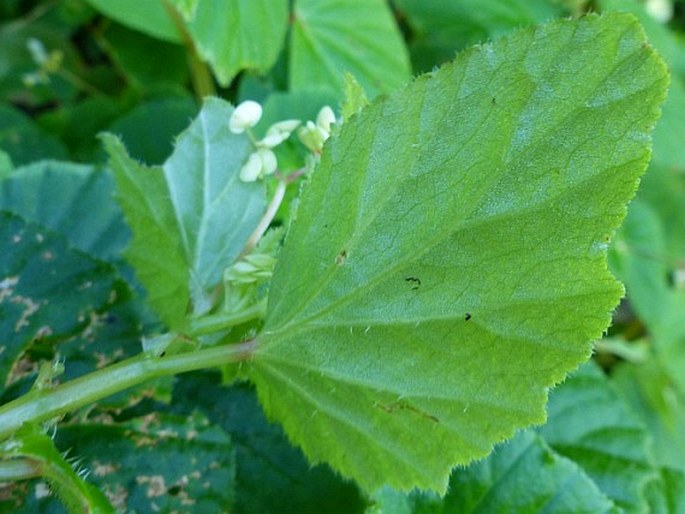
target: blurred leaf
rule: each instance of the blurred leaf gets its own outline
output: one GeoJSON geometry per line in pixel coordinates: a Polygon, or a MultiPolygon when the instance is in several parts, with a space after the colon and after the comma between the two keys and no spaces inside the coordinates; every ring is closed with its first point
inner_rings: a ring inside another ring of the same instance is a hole
{"type": "Polygon", "coordinates": [[[18,214],[28,221],[39,223],[66,237],[72,247],[108,262],[118,262],[122,251],[130,236],[130,231],[124,222],[121,210],[113,197],[114,180],[110,173],[90,166],[61,162],[45,161],[16,169],[10,177],[0,182],[0,208],[18,214]]]}
{"type": "Polygon", "coordinates": [[[104,162],[104,155],[96,135],[105,129],[117,118],[130,109],[131,99],[126,97],[118,98],[99,96],[96,97],[89,97],[75,104],[67,104],[42,114],[37,118],[42,126],[59,137],[62,142],[67,145],[72,160],[84,162],[104,162]]]}
{"type": "MultiPolygon", "coordinates": [[[[129,29],[116,23],[108,24],[102,34],[103,41],[107,42],[105,49],[110,57],[124,73],[129,83],[138,89],[149,91],[164,87],[171,90],[175,89],[182,92],[189,78],[186,50],[182,46],[153,38],[137,31],[129,29]]],[[[155,0],[145,0],[151,3],[155,0]]]]}
{"type": "Polygon", "coordinates": [[[133,157],[149,164],[161,164],[172,152],[176,135],[182,131],[197,112],[197,105],[191,97],[170,97],[154,99],[142,102],[109,126],[108,131],[120,136],[133,157]]]}
{"type": "Polygon", "coordinates": [[[183,16],[184,20],[189,21],[193,19],[195,15],[200,0],[168,0],[170,4],[174,6],[183,16]]]}
{"type": "Polygon", "coordinates": [[[631,306],[646,325],[652,327],[659,323],[663,314],[664,304],[669,303],[669,294],[668,279],[669,271],[666,245],[660,219],[647,203],[635,200],[631,203],[627,217],[612,245],[611,259],[612,271],[625,283],[631,306]]]}
{"type": "Polygon", "coordinates": [[[685,513],[685,474],[683,471],[669,468],[662,468],[659,479],[653,482],[648,490],[649,508],[650,514],[681,514],[685,513]]]}
{"type": "Polygon", "coordinates": [[[685,404],[685,395],[679,392],[673,381],[655,359],[638,365],[622,364],[613,371],[611,378],[621,396],[627,400],[632,410],[649,430],[652,435],[656,463],[663,467],[672,467],[685,471],[685,404]]]}
{"type": "Polygon", "coordinates": [[[61,142],[54,137],[46,133],[37,126],[33,120],[16,109],[8,106],[0,105],[0,148],[8,154],[15,165],[19,166],[36,160],[49,158],[62,159],[67,158],[67,152],[61,142]]]}
{"type": "Polygon", "coordinates": [[[342,98],[344,87],[344,73],[349,72],[356,78],[370,97],[396,90],[410,79],[411,73],[407,50],[387,4],[384,0],[295,0],[294,5],[294,17],[290,45],[289,86],[292,91],[326,88],[330,89],[338,98],[342,98]]]}
{"type": "Polygon", "coordinates": [[[233,513],[238,514],[353,514],[363,512],[363,502],[354,484],[343,481],[326,466],[310,466],[300,451],[289,444],[281,428],[277,425],[267,422],[252,389],[241,383],[229,389],[221,386],[215,372],[182,376],[178,381],[174,393],[174,409],[181,414],[188,415],[198,409],[214,423],[220,426],[231,435],[236,450],[235,503],[233,513]]]}
{"type": "Polygon", "coordinates": [[[14,167],[10,155],[0,149],[0,182],[5,178],[10,175],[14,167]]]}
{"type": "Polygon", "coordinates": [[[327,142],[320,165],[301,198],[297,219],[288,235],[273,276],[265,325],[248,373],[269,416],[283,424],[288,435],[314,463],[325,461],[369,491],[386,484],[398,489],[423,488],[445,492],[451,467],[488,455],[494,443],[511,436],[516,428],[544,421],[547,390],[589,356],[592,341],[604,331],[623,290],[606,269],[606,244],[621,219],[649,158],[648,136],[665,93],[666,68],[644,43],[643,34],[633,16],[613,15],[555,22],[465,52],[456,62],[417,80],[404,90],[374,103],[341,126],[338,136],[327,142]]]}
{"type": "Polygon", "coordinates": [[[458,468],[453,471],[447,495],[442,499],[436,495],[416,493],[405,495],[386,488],[373,496],[375,503],[367,510],[367,514],[458,514],[527,513],[580,514],[619,513],[612,503],[577,465],[554,452],[533,431],[524,431],[508,442],[498,446],[488,458],[473,464],[466,468],[458,468]]]}
{"type": "Polygon", "coordinates": [[[77,51],[71,43],[70,28],[56,26],[38,21],[27,22],[21,19],[0,26],[0,87],[0,98],[27,106],[37,106],[54,102],[72,101],[79,91],[78,86],[58,74],[51,75],[49,83],[28,89],[24,82],[25,75],[35,72],[38,67],[28,48],[28,41],[34,39],[40,42],[48,53],[55,51],[62,55],[60,70],[67,70],[78,78],[83,72],[83,65],[77,51]]]}
{"type": "Polygon", "coordinates": [[[648,448],[649,438],[646,428],[631,412],[628,406],[612,388],[608,379],[591,360],[584,365],[551,393],[548,408],[548,422],[538,430],[548,444],[557,452],[580,466],[584,471],[604,493],[627,512],[636,513],[644,512],[645,499],[644,490],[648,482],[655,478],[654,464],[648,448]]]}
{"type": "Polygon", "coordinates": [[[164,4],[164,0],[117,0],[113,2],[109,0],[84,0],[102,13],[124,25],[159,39],[173,43],[181,43],[182,39],[180,34],[164,4]]]}
{"type": "Polygon", "coordinates": [[[411,28],[410,39],[410,49],[415,71],[428,71],[434,66],[450,61],[455,57],[456,52],[468,46],[496,38],[521,27],[543,22],[565,14],[560,2],[545,0],[434,0],[430,1],[418,0],[395,0],[396,4],[401,16],[411,28]]]}
{"type": "Polygon", "coordinates": [[[227,87],[238,72],[244,69],[248,69],[263,73],[271,69],[283,46],[288,23],[288,2],[284,0],[202,0],[198,5],[194,19],[188,25],[189,29],[199,53],[211,66],[220,84],[227,87]]]}
{"type": "Polygon", "coordinates": [[[70,338],[87,330],[100,311],[106,309],[113,300],[112,296],[117,287],[121,286],[112,267],[72,248],[64,237],[51,232],[43,226],[26,222],[19,217],[3,212],[0,216],[0,244],[4,250],[0,254],[0,333],[2,337],[2,350],[0,354],[0,383],[4,386],[32,371],[33,363],[27,360],[19,362],[22,353],[32,346],[43,341],[58,342],[70,338]]]}

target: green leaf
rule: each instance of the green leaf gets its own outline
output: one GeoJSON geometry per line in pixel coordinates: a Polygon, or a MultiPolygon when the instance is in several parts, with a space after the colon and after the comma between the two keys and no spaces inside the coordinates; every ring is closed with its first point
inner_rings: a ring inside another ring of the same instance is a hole
{"type": "Polygon", "coordinates": [[[39,223],[65,236],[73,247],[105,261],[114,262],[120,260],[120,254],[130,236],[130,232],[123,220],[122,212],[112,196],[114,185],[113,177],[109,172],[84,165],[62,162],[46,161],[15,169],[10,177],[0,182],[0,209],[11,211],[29,221],[39,223]]]}
{"type": "Polygon", "coordinates": [[[662,468],[659,479],[653,482],[649,491],[649,512],[653,514],[680,514],[685,513],[685,473],[680,470],[669,468],[662,468]]]}
{"type": "Polygon", "coordinates": [[[155,413],[118,424],[81,423],[65,426],[58,433],[57,446],[82,458],[82,467],[91,471],[90,480],[108,495],[120,512],[230,512],[234,494],[235,458],[231,438],[220,428],[212,425],[201,415],[182,416],[155,413]]]}
{"type": "Polygon", "coordinates": [[[164,0],[118,0],[114,2],[107,0],[86,0],[90,5],[102,13],[124,25],[165,41],[176,43],[182,42],[182,38],[169,13],[164,5],[164,0]]]}
{"type": "Polygon", "coordinates": [[[1,339],[0,364],[0,382],[4,387],[31,371],[15,365],[21,354],[32,346],[45,341],[56,342],[73,337],[86,330],[98,313],[110,304],[112,295],[118,287],[115,270],[108,265],[71,248],[66,239],[42,226],[25,222],[20,218],[2,211],[0,215],[0,244],[4,250],[0,254],[0,335],[1,339]]]}
{"type": "Polygon", "coordinates": [[[417,493],[404,495],[386,488],[374,495],[375,505],[367,510],[367,514],[485,514],[514,512],[518,514],[535,513],[571,514],[582,513],[594,514],[619,512],[610,501],[581,469],[571,461],[558,455],[531,431],[525,431],[498,447],[487,459],[473,464],[465,469],[456,469],[451,476],[449,493],[442,499],[434,495],[417,493]]]}
{"type": "Polygon", "coordinates": [[[262,73],[268,71],[274,64],[283,46],[288,23],[288,2],[284,0],[204,0],[198,4],[194,19],[188,25],[189,29],[199,53],[211,66],[220,84],[227,87],[237,73],[244,69],[250,69],[262,73]]]}
{"type": "Polygon", "coordinates": [[[16,109],[6,106],[0,105],[0,148],[9,155],[13,163],[17,166],[41,159],[54,158],[60,159],[67,157],[67,152],[61,142],[38,127],[33,120],[16,109]]]}
{"type": "Polygon", "coordinates": [[[110,157],[110,165],[116,178],[119,201],[134,236],[126,253],[127,260],[134,266],[138,278],[147,291],[149,303],[164,322],[171,328],[180,326],[189,301],[189,273],[178,239],[178,230],[166,183],[161,168],[150,168],[138,163],[129,157],[122,143],[114,136],[105,133],[102,137],[105,148],[110,157]]]}
{"type": "Polygon", "coordinates": [[[162,167],[148,168],[132,160],[119,140],[110,134],[103,137],[117,181],[120,202],[135,236],[127,253],[149,295],[151,303],[163,320],[172,328],[177,328],[183,320],[190,297],[197,313],[209,309],[211,292],[220,282],[223,271],[239,254],[267,207],[263,183],[245,183],[239,180],[239,171],[252,149],[248,136],[231,134],[227,123],[234,108],[219,99],[209,98],[194,122],[178,139],[173,153],[162,167]]]}
{"type": "Polygon", "coordinates": [[[606,249],[649,158],[649,138],[668,81],[664,65],[646,44],[637,21],[627,14],[554,22],[463,53],[454,63],[418,79],[403,91],[374,103],[345,123],[324,149],[320,165],[302,197],[298,213],[274,272],[266,320],[249,373],[268,415],[283,424],[289,436],[313,462],[325,461],[370,491],[386,483],[396,489],[424,488],[445,492],[451,467],[488,455],[494,443],[511,436],[516,428],[545,421],[546,391],[591,354],[591,342],[606,328],[623,289],[606,270],[606,249]]]}
{"type": "Polygon", "coordinates": [[[174,6],[179,12],[183,16],[184,20],[189,21],[193,19],[200,0],[168,0],[170,4],[174,6]]]}
{"type": "Polygon", "coordinates": [[[464,47],[501,36],[521,27],[542,22],[563,15],[563,10],[559,2],[552,2],[548,0],[491,0],[467,1],[437,0],[426,1],[420,0],[396,0],[396,4],[400,14],[411,28],[410,47],[412,61],[417,70],[428,71],[434,66],[453,59],[456,52],[464,47]]]}
{"type": "Polygon", "coordinates": [[[188,122],[197,112],[197,106],[191,97],[166,97],[142,102],[109,126],[108,131],[120,136],[133,157],[149,164],[158,164],[163,162],[173,150],[174,136],[180,132],[186,127],[188,122]]]}
{"type": "Polygon", "coordinates": [[[290,44],[290,89],[295,90],[327,87],[342,98],[345,71],[353,74],[371,98],[381,92],[392,92],[407,82],[411,73],[407,50],[385,0],[296,0],[294,5],[292,33],[290,44]]]}
{"type": "Polygon", "coordinates": [[[235,494],[234,512],[242,514],[263,514],[267,513],[290,514],[354,514],[363,512],[363,499],[353,483],[345,482],[325,465],[310,466],[300,451],[289,444],[280,427],[267,422],[252,389],[245,384],[237,384],[229,389],[220,385],[218,373],[195,373],[178,378],[174,392],[172,407],[178,414],[189,415],[198,410],[230,434],[235,446],[236,457],[235,494]]]}
{"type": "Polygon", "coordinates": [[[588,362],[551,393],[548,408],[549,422],[538,430],[546,442],[557,452],[578,464],[594,481],[604,493],[627,512],[642,513],[645,502],[644,489],[648,482],[655,478],[654,465],[648,448],[649,435],[646,429],[628,406],[612,388],[607,378],[594,363],[588,362]]]}
{"type": "Polygon", "coordinates": [[[0,181],[9,176],[14,168],[11,158],[6,152],[0,150],[0,181]]]}

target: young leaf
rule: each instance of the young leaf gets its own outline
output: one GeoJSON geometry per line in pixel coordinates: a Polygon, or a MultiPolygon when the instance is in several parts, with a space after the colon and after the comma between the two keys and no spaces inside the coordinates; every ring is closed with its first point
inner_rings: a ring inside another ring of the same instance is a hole
{"type": "Polygon", "coordinates": [[[209,307],[211,290],[220,282],[223,270],[236,258],[259,221],[266,207],[265,191],[262,183],[245,183],[239,180],[239,170],[252,149],[246,135],[236,135],[229,132],[228,121],[234,108],[219,99],[209,98],[195,121],[177,140],[174,152],[162,167],[148,168],[132,160],[119,140],[111,135],[102,136],[115,174],[121,203],[134,235],[128,254],[150,296],[150,301],[165,322],[172,328],[180,324],[191,296],[197,312],[209,307]]]}
{"type": "Polygon", "coordinates": [[[370,491],[384,484],[404,490],[414,487],[445,491],[451,467],[486,455],[495,443],[511,436],[516,428],[545,421],[546,391],[591,354],[590,341],[603,333],[623,290],[606,269],[606,244],[621,220],[649,158],[649,133],[655,122],[668,80],[664,65],[648,46],[635,18],[618,14],[551,23],[466,52],[435,73],[420,77],[403,91],[376,102],[346,122],[324,151],[321,163],[301,200],[298,215],[275,268],[266,320],[249,373],[267,413],[279,422],[313,462],[326,461],[370,491]]]}

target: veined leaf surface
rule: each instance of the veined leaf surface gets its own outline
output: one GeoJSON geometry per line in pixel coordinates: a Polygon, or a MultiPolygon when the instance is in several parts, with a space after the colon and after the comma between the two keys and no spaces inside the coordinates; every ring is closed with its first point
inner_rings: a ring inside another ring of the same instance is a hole
{"type": "Polygon", "coordinates": [[[306,191],[274,274],[266,320],[249,373],[267,413],[279,422],[313,462],[325,461],[370,491],[384,484],[406,490],[416,487],[445,492],[451,468],[488,454],[494,443],[512,436],[516,428],[544,422],[547,390],[590,355],[592,340],[602,334],[623,290],[606,269],[606,245],[622,218],[649,159],[649,139],[668,80],[664,65],[647,44],[635,18],[619,14],[555,22],[465,52],[435,73],[419,77],[403,91],[375,102],[345,123],[324,150],[321,163],[306,191]]]}

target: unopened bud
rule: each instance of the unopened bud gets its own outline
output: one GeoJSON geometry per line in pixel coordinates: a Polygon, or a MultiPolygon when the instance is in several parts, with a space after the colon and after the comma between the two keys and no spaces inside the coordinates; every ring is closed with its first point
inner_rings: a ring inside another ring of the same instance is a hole
{"type": "Polygon", "coordinates": [[[254,127],[259,121],[262,115],[262,106],[256,102],[249,100],[247,100],[238,105],[231,116],[229,122],[230,131],[235,134],[239,134],[244,132],[248,128],[254,127]]]}

